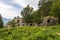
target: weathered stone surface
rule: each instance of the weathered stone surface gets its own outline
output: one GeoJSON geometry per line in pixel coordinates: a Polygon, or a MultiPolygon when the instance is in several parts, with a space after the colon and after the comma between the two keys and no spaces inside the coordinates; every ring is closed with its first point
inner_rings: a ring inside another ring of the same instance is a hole
{"type": "Polygon", "coordinates": [[[58,23],[58,19],[54,17],[50,16],[48,16],[44,18],[43,21],[43,25],[54,25],[58,23]]]}

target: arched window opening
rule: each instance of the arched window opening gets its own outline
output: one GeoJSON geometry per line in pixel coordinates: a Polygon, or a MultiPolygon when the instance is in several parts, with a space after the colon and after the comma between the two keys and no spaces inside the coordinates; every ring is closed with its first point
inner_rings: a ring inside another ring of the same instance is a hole
{"type": "Polygon", "coordinates": [[[47,20],[47,23],[50,23],[50,20],[47,20]]]}

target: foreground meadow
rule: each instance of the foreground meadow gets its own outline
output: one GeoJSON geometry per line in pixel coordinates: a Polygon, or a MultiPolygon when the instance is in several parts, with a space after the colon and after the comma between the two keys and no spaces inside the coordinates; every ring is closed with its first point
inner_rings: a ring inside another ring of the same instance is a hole
{"type": "Polygon", "coordinates": [[[31,27],[29,26],[25,26],[27,27],[23,26],[25,27],[19,27],[7,28],[1,28],[0,31],[0,40],[60,40],[60,25],[55,25],[57,26],[34,26],[36,27],[32,26],[31,27]]]}

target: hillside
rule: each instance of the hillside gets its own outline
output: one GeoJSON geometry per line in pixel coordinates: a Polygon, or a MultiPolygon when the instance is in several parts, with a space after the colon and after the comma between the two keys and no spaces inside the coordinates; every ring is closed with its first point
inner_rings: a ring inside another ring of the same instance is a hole
{"type": "Polygon", "coordinates": [[[47,26],[35,27],[37,26],[33,27],[34,26],[30,27],[31,26],[25,27],[20,27],[8,28],[1,28],[0,31],[0,40],[60,40],[60,25],[56,25],[58,26],[47,26]]]}

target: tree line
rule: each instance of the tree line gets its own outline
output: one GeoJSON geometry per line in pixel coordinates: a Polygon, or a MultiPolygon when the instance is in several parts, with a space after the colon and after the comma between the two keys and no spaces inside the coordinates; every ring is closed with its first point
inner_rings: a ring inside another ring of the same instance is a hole
{"type": "MultiPolygon", "coordinates": [[[[26,23],[34,23],[38,24],[42,22],[43,18],[47,16],[52,16],[56,18],[58,18],[58,22],[60,25],[60,0],[39,0],[38,7],[38,9],[34,11],[33,7],[31,7],[28,5],[24,8],[23,9],[21,12],[21,14],[26,23]]],[[[13,21],[9,23],[13,26],[16,26],[14,24],[14,20],[11,20],[13,21]],[[12,23],[13,23],[13,24],[12,25],[12,23]]]]}
{"type": "Polygon", "coordinates": [[[59,25],[60,23],[60,0],[39,0],[38,7],[38,8],[35,12],[32,6],[31,8],[28,4],[27,6],[28,7],[26,7],[21,11],[21,15],[22,15],[25,21],[25,22],[30,23],[34,22],[37,23],[37,24],[42,22],[42,18],[48,16],[52,16],[58,18],[59,25]]]}

